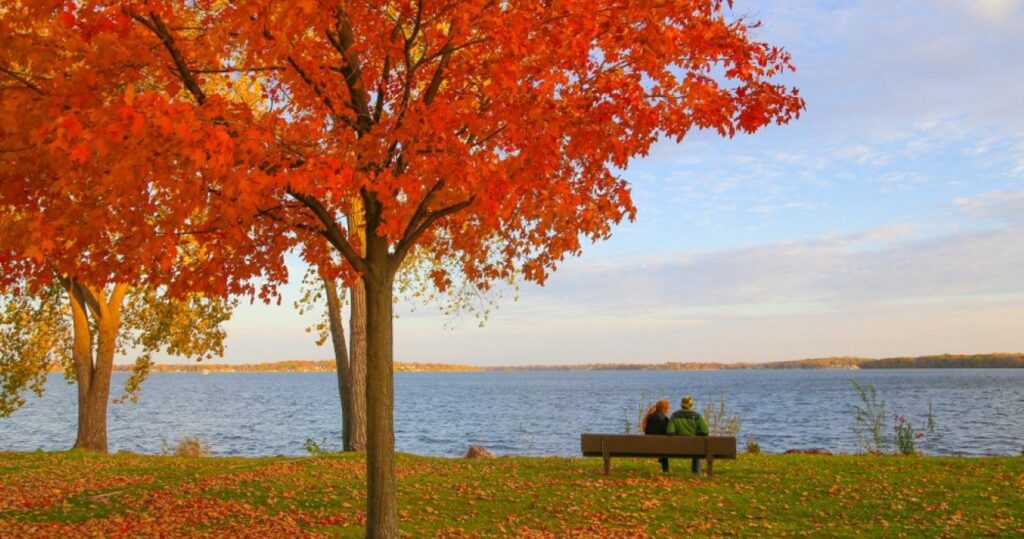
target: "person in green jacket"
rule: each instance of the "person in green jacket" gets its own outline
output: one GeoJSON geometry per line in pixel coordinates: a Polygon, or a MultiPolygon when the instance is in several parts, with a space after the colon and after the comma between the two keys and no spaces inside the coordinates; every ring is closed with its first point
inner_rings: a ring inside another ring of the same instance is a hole
{"type": "MultiPolygon", "coordinates": [[[[666,430],[666,434],[670,435],[705,436],[709,436],[709,427],[705,419],[698,413],[692,410],[694,403],[694,398],[691,396],[684,396],[681,401],[681,410],[676,411],[671,417],[666,430]]],[[[691,469],[694,474],[699,474],[701,469],[700,464],[700,458],[696,457],[692,461],[691,469]]]]}

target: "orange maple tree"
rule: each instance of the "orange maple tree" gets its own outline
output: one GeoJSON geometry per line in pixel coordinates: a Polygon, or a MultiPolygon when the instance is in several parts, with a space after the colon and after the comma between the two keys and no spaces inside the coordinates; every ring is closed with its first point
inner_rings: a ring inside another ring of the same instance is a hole
{"type": "MultiPolygon", "coordinates": [[[[711,129],[726,137],[794,119],[804,105],[796,90],[775,80],[792,68],[787,52],[751,37],[755,25],[730,15],[731,2],[700,0],[363,1],[301,0],[294,2],[196,0],[83,0],[70,5],[42,1],[55,9],[46,15],[93,53],[71,69],[86,79],[76,89],[67,77],[54,77],[47,83],[91,96],[68,102],[47,125],[54,140],[47,147],[75,165],[75,173],[61,178],[71,192],[98,185],[117,185],[102,198],[113,207],[143,211],[140,203],[162,197],[161,230],[206,226],[211,269],[204,280],[168,276],[177,287],[252,291],[246,279],[262,273],[271,282],[283,276],[282,252],[300,243],[309,261],[326,261],[326,245],[338,252],[365,287],[367,320],[368,536],[390,537],[396,534],[393,416],[392,305],[395,274],[412,249],[425,244],[448,260],[431,275],[441,288],[448,282],[444,268],[455,264],[462,277],[481,286],[516,273],[541,284],[563,257],[580,253],[582,239],[606,239],[614,224],[635,214],[627,183],[616,174],[663,136],[680,142],[692,129],[711,129]],[[262,100],[258,105],[235,97],[241,84],[257,84],[262,100]],[[365,225],[361,231],[346,225],[352,215],[365,225]],[[328,242],[304,241],[320,235],[328,242]]],[[[167,264],[157,252],[172,248],[149,221],[134,239],[148,266],[167,264]]],[[[119,219],[102,227],[122,237],[136,234],[132,219],[119,219]]]]}
{"type": "Polygon", "coordinates": [[[221,350],[224,335],[219,326],[231,311],[216,297],[254,289],[246,277],[233,278],[261,268],[231,255],[227,235],[238,228],[211,229],[200,210],[208,193],[182,179],[194,171],[180,155],[167,156],[161,164],[162,133],[178,113],[168,101],[151,108],[136,99],[135,90],[160,83],[141,72],[123,69],[129,52],[115,46],[124,33],[109,24],[91,27],[77,23],[62,3],[25,1],[0,6],[0,260],[0,291],[8,316],[0,324],[13,345],[4,349],[5,367],[18,371],[19,377],[4,377],[3,397],[16,396],[29,382],[38,394],[47,373],[62,362],[78,385],[78,430],[74,447],[107,452],[107,408],[114,357],[131,347],[143,356],[127,388],[133,392],[149,367],[148,354],[164,347],[173,354],[196,357],[215,355],[221,350]],[[56,320],[66,317],[67,335],[45,328],[61,338],[30,339],[32,327],[53,323],[46,316],[24,322],[28,313],[57,309],[56,320]],[[156,175],[147,168],[155,165],[181,172],[181,176],[156,175]],[[173,189],[161,189],[161,182],[172,182],[173,189]],[[65,362],[57,349],[67,347],[65,362]],[[193,238],[205,234],[202,247],[193,238]],[[203,263],[216,257],[221,264],[203,263]]]}

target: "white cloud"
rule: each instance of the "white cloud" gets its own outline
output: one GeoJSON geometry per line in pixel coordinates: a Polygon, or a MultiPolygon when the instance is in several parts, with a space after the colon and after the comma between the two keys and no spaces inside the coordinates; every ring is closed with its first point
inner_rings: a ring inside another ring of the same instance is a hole
{"type": "MultiPolygon", "coordinates": [[[[1019,241],[1024,230],[1018,225],[989,229],[963,231],[939,236],[923,236],[916,225],[894,224],[856,234],[824,236],[812,240],[746,247],[695,254],[664,254],[643,258],[632,257],[597,263],[577,260],[555,273],[546,289],[526,288],[523,292],[524,304],[538,301],[574,304],[576,313],[584,317],[614,313],[623,317],[644,317],[659,313],[702,320],[708,309],[741,307],[754,314],[798,304],[796,311],[837,311],[864,304],[1010,296],[1024,293],[1024,285],[1019,268],[1024,267],[1024,242],[1019,241]]],[[[958,203],[970,211],[1010,211],[1024,201],[1024,197],[1017,195],[997,204],[986,199],[958,203]]]]}
{"type": "Polygon", "coordinates": [[[881,241],[890,242],[895,240],[904,239],[915,236],[919,231],[919,227],[911,224],[905,224],[897,223],[878,228],[865,233],[862,237],[868,241],[881,241]]]}
{"type": "Polygon", "coordinates": [[[757,213],[773,213],[786,210],[811,210],[820,206],[817,204],[806,202],[784,202],[786,203],[774,204],[761,204],[756,206],[751,210],[757,213]]]}
{"type": "MultiPolygon", "coordinates": [[[[979,20],[989,25],[996,27],[1003,27],[1014,19],[1020,12],[1022,8],[1022,4],[1021,0],[975,0],[966,3],[970,12],[979,20]]],[[[956,3],[962,5],[966,2],[959,1],[956,3]]]]}
{"type": "Polygon", "coordinates": [[[997,191],[984,194],[974,198],[959,197],[954,201],[956,205],[964,210],[967,214],[976,219],[987,219],[1015,223],[1024,223],[1024,190],[1013,192],[1007,192],[997,191]]]}
{"type": "Polygon", "coordinates": [[[832,149],[829,154],[834,158],[844,160],[849,160],[859,165],[883,165],[887,163],[889,159],[885,152],[862,143],[856,143],[851,145],[832,149]]]}

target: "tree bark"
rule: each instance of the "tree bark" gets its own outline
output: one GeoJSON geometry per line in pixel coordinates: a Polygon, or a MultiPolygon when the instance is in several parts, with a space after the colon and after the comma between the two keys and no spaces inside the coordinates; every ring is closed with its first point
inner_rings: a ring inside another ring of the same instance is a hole
{"type": "Polygon", "coordinates": [[[102,318],[97,321],[98,330],[96,352],[88,389],[83,396],[83,392],[79,391],[79,416],[78,435],[74,447],[104,453],[108,452],[107,428],[107,414],[110,394],[111,374],[117,334],[117,321],[102,318]]]}
{"type": "MultiPolygon", "coordinates": [[[[353,404],[350,416],[352,424],[351,451],[365,451],[367,446],[367,414],[366,410],[367,374],[367,348],[366,339],[367,331],[366,296],[364,283],[360,280],[349,287],[350,299],[350,332],[349,367],[351,375],[352,397],[353,404]]],[[[360,197],[352,197],[353,208],[346,217],[348,229],[355,232],[359,250],[365,251],[365,238],[366,230],[363,204],[360,197]]]]}
{"type": "Polygon", "coordinates": [[[353,391],[348,348],[345,341],[345,331],[341,313],[341,299],[339,295],[336,281],[332,278],[328,279],[323,279],[327,303],[328,319],[335,359],[337,379],[342,416],[342,443],[343,451],[352,451],[352,427],[353,391]]]}
{"type": "Polygon", "coordinates": [[[361,281],[355,283],[349,288],[350,296],[350,341],[349,364],[352,403],[350,417],[352,427],[350,435],[350,441],[351,451],[365,451],[367,446],[367,413],[366,406],[367,384],[367,330],[366,297],[364,285],[361,281]]]}
{"type": "Polygon", "coordinates": [[[342,301],[335,280],[324,279],[324,283],[327,300],[328,315],[337,371],[339,394],[342,411],[343,451],[366,451],[366,333],[365,296],[362,284],[358,283],[349,288],[351,301],[350,322],[350,343],[346,346],[345,330],[341,314],[342,301]]]}
{"type": "Polygon", "coordinates": [[[393,291],[393,276],[390,266],[386,239],[376,235],[376,220],[367,219],[366,258],[368,271],[362,275],[366,295],[367,373],[367,461],[368,503],[366,537],[376,539],[397,537],[397,495],[395,469],[393,419],[393,322],[392,313],[393,291]]]}

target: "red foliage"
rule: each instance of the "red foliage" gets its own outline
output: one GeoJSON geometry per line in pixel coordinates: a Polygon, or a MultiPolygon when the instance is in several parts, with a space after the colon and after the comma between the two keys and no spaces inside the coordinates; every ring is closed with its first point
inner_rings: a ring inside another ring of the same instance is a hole
{"type": "MultiPolygon", "coordinates": [[[[791,68],[786,52],[750,38],[750,24],[727,17],[721,1],[564,0],[555,2],[499,3],[483,0],[437,3],[362,2],[341,8],[334,1],[272,2],[79,2],[75,4],[33,0],[0,19],[8,71],[2,87],[2,190],[6,237],[0,258],[6,270],[44,258],[89,281],[127,280],[141,270],[181,287],[220,293],[248,289],[245,280],[260,275],[272,281],[285,277],[282,254],[304,234],[324,232],[325,222],[308,203],[312,198],[337,223],[360,201],[380,205],[376,229],[399,260],[416,242],[431,241],[435,251],[457,258],[466,277],[481,283],[521,269],[527,279],[542,281],[560,258],[580,251],[580,238],[606,238],[615,222],[635,214],[627,184],[615,175],[632,157],[645,154],[660,135],[680,140],[694,127],[729,135],[791,120],[803,106],[796,91],[770,80],[791,68]],[[179,233],[195,233],[204,243],[209,262],[198,274],[169,273],[179,233]],[[230,90],[237,73],[262,84],[258,100],[238,100],[230,90]]],[[[327,255],[313,246],[306,257],[320,261],[327,255]]]]}

